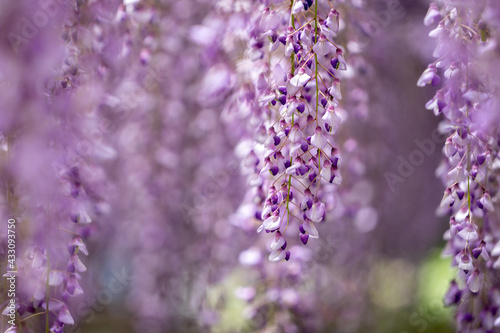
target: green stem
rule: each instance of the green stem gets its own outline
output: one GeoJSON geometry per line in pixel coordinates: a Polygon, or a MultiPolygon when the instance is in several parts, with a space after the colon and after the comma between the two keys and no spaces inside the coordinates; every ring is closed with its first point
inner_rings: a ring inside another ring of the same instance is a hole
{"type": "MultiPolygon", "coordinates": [[[[317,16],[318,8],[318,1],[316,0],[315,3],[315,12],[314,10],[315,18],[315,37],[317,38],[318,26],[318,14],[317,16]]],[[[315,38],[315,42],[317,42],[317,39],[316,40],[315,38]]]]}
{"type": "MultiPolygon", "coordinates": [[[[319,97],[319,92],[318,71],[318,60],[316,52],[314,55],[315,63],[315,73],[316,95],[316,104],[315,108],[316,116],[316,121],[318,127],[318,119],[319,97]]],[[[315,43],[319,42],[318,41],[318,13],[317,15],[318,9],[318,0],[316,0],[315,3],[314,17],[315,25],[315,43]]],[[[318,176],[321,172],[321,152],[318,148],[318,168],[319,172],[318,176]]]]}

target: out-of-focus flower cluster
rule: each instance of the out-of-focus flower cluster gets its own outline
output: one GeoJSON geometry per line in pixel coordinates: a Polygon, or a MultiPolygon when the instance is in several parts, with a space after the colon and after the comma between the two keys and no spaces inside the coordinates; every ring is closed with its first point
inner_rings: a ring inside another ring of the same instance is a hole
{"type": "MultiPolygon", "coordinates": [[[[9,31],[9,43],[2,45],[1,79],[7,87],[1,89],[2,117],[0,124],[0,136],[2,143],[2,180],[5,190],[2,194],[2,219],[12,218],[16,219],[16,265],[15,274],[17,281],[15,299],[17,314],[15,322],[20,331],[35,332],[47,329],[53,332],[63,332],[64,327],[75,323],[74,299],[85,293],[80,284],[86,275],[85,257],[93,254],[87,249],[86,240],[95,230],[93,223],[110,211],[108,201],[111,191],[102,163],[115,157],[115,150],[107,144],[103,135],[108,130],[95,102],[100,98],[99,85],[92,81],[95,72],[89,63],[88,51],[93,47],[95,30],[91,31],[82,17],[91,13],[92,9],[80,4],[75,6],[65,3],[44,3],[34,9],[28,1],[21,2],[1,5],[1,12],[6,18],[2,31],[9,31]],[[34,18],[30,22],[26,17],[34,18]]],[[[3,303],[3,314],[9,313],[8,300],[3,303]]]]}

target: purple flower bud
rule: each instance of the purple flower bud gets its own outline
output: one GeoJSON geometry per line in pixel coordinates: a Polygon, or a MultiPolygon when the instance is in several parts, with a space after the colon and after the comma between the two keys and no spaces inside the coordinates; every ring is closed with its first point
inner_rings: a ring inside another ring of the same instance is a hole
{"type": "Polygon", "coordinates": [[[475,163],[471,168],[470,173],[471,177],[475,179],[477,176],[479,172],[478,166],[475,163]]]}
{"type": "Polygon", "coordinates": [[[271,202],[274,206],[275,205],[280,203],[279,196],[276,194],[275,194],[271,196],[271,202]]]}
{"type": "Polygon", "coordinates": [[[279,171],[279,167],[277,166],[271,166],[269,170],[272,175],[275,176],[277,175],[279,171]]]}
{"type": "Polygon", "coordinates": [[[301,150],[304,152],[308,151],[309,146],[306,142],[302,142],[301,146],[301,150]]]}
{"type": "Polygon", "coordinates": [[[79,218],[79,214],[73,213],[70,216],[71,221],[73,221],[75,223],[77,223],[79,218]]]}
{"type": "Polygon", "coordinates": [[[475,259],[478,259],[482,252],[483,251],[483,247],[479,246],[473,249],[472,250],[472,254],[475,259]]]}
{"type": "Polygon", "coordinates": [[[339,68],[337,67],[339,64],[339,60],[335,57],[336,58],[332,58],[330,61],[331,66],[335,69],[339,68]]]}
{"type": "Polygon", "coordinates": [[[479,154],[477,157],[477,162],[480,166],[481,165],[485,162],[486,158],[486,154],[479,154]]]}
{"type": "Polygon", "coordinates": [[[301,113],[303,113],[305,110],[305,105],[302,103],[301,103],[297,106],[297,110],[301,113]]]}
{"type": "Polygon", "coordinates": [[[316,182],[315,177],[316,179],[317,175],[315,172],[311,172],[309,175],[309,177],[308,177],[310,182],[316,182]]]}
{"type": "Polygon", "coordinates": [[[335,170],[336,169],[340,166],[338,166],[339,161],[339,157],[337,156],[333,156],[331,159],[332,166],[335,170]]]}
{"type": "Polygon", "coordinates": [[[304,245],[306,245],[308,241],[309,237],[309,236],[307,233],[306,235],[304,230],[304,233],[305,234],[300,235],[300,239],[304,245]]]}
{"type": "Polygon", "coordinates": [[[302,211],[307,211],[305,210],[311,209],[312,205],[313,205],[313,201],[311,197],[305,194],[300,205],[302,211]]]}
{"type": "Polygon", "coordinates": [[[450,306],[454,304],[458,304],[460,302],[462,293],[457,284],[455,280],[453,280],[450,284],[450,286],[444,297],[443,301],[446,306],[450,306]]]}
{"type": "Polygon", "coordinates": [[[264,46],[264,42],[261,40],[257,40],[253,43],[252,47],[256,49],[259,49],[263,47],[264,46]]]}
{"type": "Polygon", "coordinates": [[[477,206],[481,209],[484,209],[484,207],[480,200],[479,200],[477,201],[476,202],[477,206]]]}
{"type": "Polygon", "coordinates": [[[309,171],[309,167],[306,165],[301,165],[298,169],[299,174],[302,176],[303,176],[309,171]]]}
{"type": "Polygon", "coordinates": [[[458,319],[459,323],[460,322],[464,325],[466,325],[474,321],[474,317],[471,313],[467,312],[468,313],[460,314],[457,319],[458,319]]]}

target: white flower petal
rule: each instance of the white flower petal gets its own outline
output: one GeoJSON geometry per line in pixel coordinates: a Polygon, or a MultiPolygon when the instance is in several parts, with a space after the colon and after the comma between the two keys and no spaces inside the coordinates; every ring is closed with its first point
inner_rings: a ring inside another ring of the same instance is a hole
{"type": "Polygon", "coordinates": [[[308,220],[306,220],[305,222],[304,220],[303,226],[304,230],[309,234],[311,238],[318,238],[319,236],[319,234],[316,228],[312,222],[308,220]]]}
{"type": "Polygon", "coordinates": [[[280,249],[281,250],[274,251],[273,250],[269,256],[269,261],[274,262],[278,262],[284,260],[286,256],[286,252],[280,249]]]}
{"type": "Polygon", "coordinates": [[[304,73],[300,73],[296,75],[290,80],[291,85],[298,87],[302,86],[307,83],[310,79],[311,78],[308,74],[304,73]]]}

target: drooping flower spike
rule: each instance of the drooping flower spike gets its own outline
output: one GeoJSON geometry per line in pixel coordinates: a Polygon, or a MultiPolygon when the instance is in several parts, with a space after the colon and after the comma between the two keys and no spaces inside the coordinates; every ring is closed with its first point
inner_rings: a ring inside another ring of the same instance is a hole
{"type": "Polygon", "coordinates": [[[494,210],[500,198],[498,188],[499,180],[498,165],[500,161],[498,115],[495,105],[499,103],[497,91],[500,81],[498,77],[498,28],[491,14],[498,11],[498,3],[485,1],[442,1],[431,4],[424,21],[425,25],[436,27],[428,35],[438,40],[434,55],[437,60],[429,65],[416,84],[422,86],[429,84],[442,86],[425,107],[444,118],[440,127],[442,134],[448,136],[443,149],[445,159],[437,172],[447,187],[444,193],[438,213],[451,215],[449,227],[444,236],[447,244],[442,254],[453,257],[453,265],[458,268],[458,276],[451,284],[445,299],[446,305],[457,305],[456,319],[458,331],[488,332],[500,325],[498,278],[497,270],[500,266],[498,246],[499,242],[498,217],[494,210]]]}
{"type": "MultiPolygon", "coordinates": [[[[331,207],[326,206],[323,198],[325,188],[340,185],[342,180],[339,172],[340,158],[333,136],[337,131],[342,120],[339,110],[339,102],[341,98],[339,72],[346,69],[343,51],[334,41],[338,32],[338,13],[329,1],[297,1],[260,6],[262,15],[256,18],[248,34],[252,52],[248,60],[253,62],[253,73],[248,73],[253,90],[251,98],[259,102],[251,106],[254,128],[249,130],[253,142],[242,155],[255,157],[256,161],[243,167],[253,180],[257,176],[261,181],[253,181],[258,207],[257,217],[262,223],[258,230],[270,233],[280,232],[283,238],[288,238],[286,230],[290,223],[298,223],[302,231],[298,236],[305,244],[309,237],[315,238],[319,236],[315,224],[322,222],[326,213],[331,207]],[[260,55],[255,57],[255,47],[260,55]],[[325,11],[329,16],[320,17],[325,11]]],[[[289,255],[286,248],[271,251],[270,257],[271,261],[288,260],[289,255]]]]}

